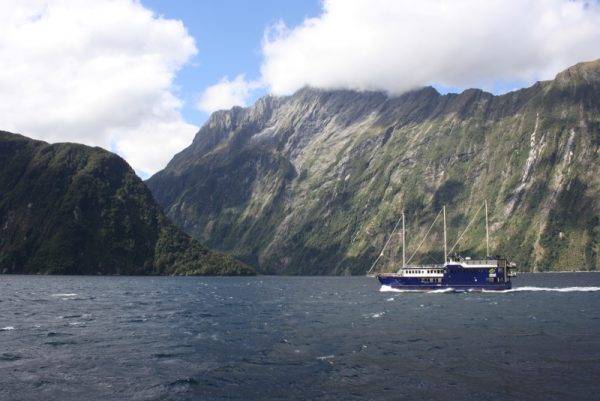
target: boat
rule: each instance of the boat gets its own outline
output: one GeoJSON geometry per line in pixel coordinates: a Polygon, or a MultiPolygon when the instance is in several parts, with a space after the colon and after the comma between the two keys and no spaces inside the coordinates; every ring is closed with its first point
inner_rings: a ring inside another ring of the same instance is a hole
{"type": "MultiPolygon", "coordinates": [[[[446,237],[446,210],[445,205],[440,211],[419,245],[410,258],[409,262],[424,242],[440,214],[443,214],[444,240],[444,262],[440,264],[428,265],[412,265],[406,262],[405,243],[405,216],[402,212],[402,265],[395,273],[384,273],[374,274],[382,285],[395,290],[418,291],[447,290],[452,291],[502,291],[511,289],[511,277],[515,276],[516,264],[501,256],[490,256],[489,249],[489,234],[487,200],[485,206],[486,238],[486,257],[477,259],[461,256],[455,253],[448,256],[446,237]]],[[[455,248],[464,234],[475,220],[481,208],[481,206],[467,227],[461,234],[450,252],[455,248]]],[[[371,267],[369,274],[379,260],[388,244],[388,240],[379,256],[371,267]]],[[[392,233],[396,230],[398,222],[392,233]]]]}

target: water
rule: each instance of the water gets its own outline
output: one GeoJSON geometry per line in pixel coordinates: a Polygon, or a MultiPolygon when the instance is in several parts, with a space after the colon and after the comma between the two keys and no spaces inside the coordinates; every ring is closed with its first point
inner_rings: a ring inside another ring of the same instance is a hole
{"type": "Polygon", "coordinates": [[[343,400],[508,400],[596,400],[600,374],[600,274],[543,274],[519,276],[514,283],[522,289],[506,293],[405,293],[381,292],[375,279],[361,278],[266,277],[244,278],[0,276],[0,400],[343,400]]]}

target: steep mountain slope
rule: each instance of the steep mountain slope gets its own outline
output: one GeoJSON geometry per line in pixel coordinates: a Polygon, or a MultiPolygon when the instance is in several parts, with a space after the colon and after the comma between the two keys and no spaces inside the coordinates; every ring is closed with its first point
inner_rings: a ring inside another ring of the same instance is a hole
{"type": "Polygon", "coordinates": [[[0,273],[88,274],[251,274],[252,269],[228,256],[210,251],[173,225],[164,215],[147,188],[123,159],[105,150],[74,144],[49,144],[6,132],[0,132],[0,273]]]}
{"type": "MultiPolygon", "coordinates": [[[[409,241],[407,252],[410,256],[442,205],[448,205],[450,247],[486,198],[490,208],[492,252],[510,255],[525,270],[599,269],[600,217],[600,61],[575,65],[553,79],[499,97],[473,88],[458,94],[441,95],[430,86],[394,98],[378,92],[330,91],[306,88],[289,97],[264,97],[251,107],[215,112],[197,134],[191,146],[175,156],[166,168],[146,182],[172,219],[189,233],[213,247],[227,251],[267,272],[294,274],[363,274],[378,254],[402,210],[407,211],[409,241]]],[[[442,253],[440,228],[436,228],[412,261],[440,261],[442,253]]],[[[476,223],[454,250],[484,253],[484,225],[476,223]]],[[[397,237],[380,264],[380,270],[390,269],[397,251],[397,237]]]]}

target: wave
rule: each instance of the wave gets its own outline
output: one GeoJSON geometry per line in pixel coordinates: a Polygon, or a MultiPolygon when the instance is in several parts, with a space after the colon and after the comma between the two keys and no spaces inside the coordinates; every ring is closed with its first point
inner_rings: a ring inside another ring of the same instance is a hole
{"type": "Polygon", "coordinates": [[[7,327],[0,328],[0,331],[9,331],[14,330],[16,329],[12,326],[5,326],[7,327]]]}
{"type": "Polygon", "coordinates": [[[488,291],[484,290],[484,292],[488,292],[492,293],[497,292],[501,293],[518,292],[534,292],[538,291],[545,292],[593,292],[600,291],[600,287],[590,286],[559,287],[544,287],[526,286],[518,287],[506,290],[498,291],[488,291]]]}
{"type": "Polygon", "coordinates": [[[452,288],[444,288],[440,289],[426,291],[429,293],[443,293],[454,292],[454,289],[452,288]]]}
{"type": "Polygon", "coordinates": [[[79,294],[73,293],[60,293],[56,294],[52,294],[52,296],[57,297],[74,297],[78,295],[79,294]]]}
{"type": "Polygon", "coordinates": [[[393,288],[390,286],[386,285],[382,285],[379,291],[382,292],[396,292],[400,293],[405,292],[421,292],[423,291],[413,290],[404,290],[393,288]]]}
{"type": "Polygon", "coordinates": [[[456,291],[452,288],[444,288],[432,290],[405,289],[400,289],[394,288],[390,286],[384,285],[382,285],[379,291],[381,292],[385,292],[408,293],[446,293],[456,291]]]}
{"type": "MultiPolygon", "coordinates": [[[[600,287],[594,286],[584,286],[562,287],[546,287],[525,286],[521,287],[518,287],[506,290],[487,290],[483,289],[482,292],[489,293],[501,293],[524,292],[595,292],[600,291],[600,287]]],[[[455,289],[451,288],[444,288],[440,289],[423,291],[424,290],[408,290],[393,288],[390,286],[382,285],[379,292],[396,292],[401,293],[405,292],[410,293],[410,292],[429,293],[446,293],[455,292],[455,289]]]]}

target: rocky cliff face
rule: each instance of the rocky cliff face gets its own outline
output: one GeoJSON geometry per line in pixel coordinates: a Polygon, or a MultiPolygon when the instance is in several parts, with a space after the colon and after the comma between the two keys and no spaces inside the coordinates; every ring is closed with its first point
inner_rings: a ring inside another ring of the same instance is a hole
{"type": "Polygon", "coordinates": [[[123,159],[105,150],[74,144],[49,144],[6,132],[0,132],[0,273],[86,274],[250,274],[253,270],[230,257],[210,251],[176,227],[166,218],[147,188],[123,159]]]}
{"type": "MultiPolygon", "coordinates": [[[[189,233],[212,247],[230,252],[266,272],[292,274],[363,274],[378,254],[403,209],[407,214],[409,240],[406,254],[411,255],[441,206],[447,204],[450,247],[484,200],[489,202],[492,252],[511,256],[525,270],[599,269],[600,217],[600,61],[575,65],[553,79],[500,97],[473,88],[458,94],[440,95],[434,88],[424,88],[392,98],[378,92],[332,91],[304,89],[289,97],[265,97],[249,108],[238,108],[214,113],[188,148],[176,156],[165,169],[146,182],[169,216],[189,233]]],[[[477,221],[454,250],[481,254],[485,252],[483,220],[477,221]]],[[[435,228],[412,262],[440,261],[442,256],[441,227],[435,228]]],[[[378,269],[390,269],[399,245],[395,237],[378,269]]]]}

